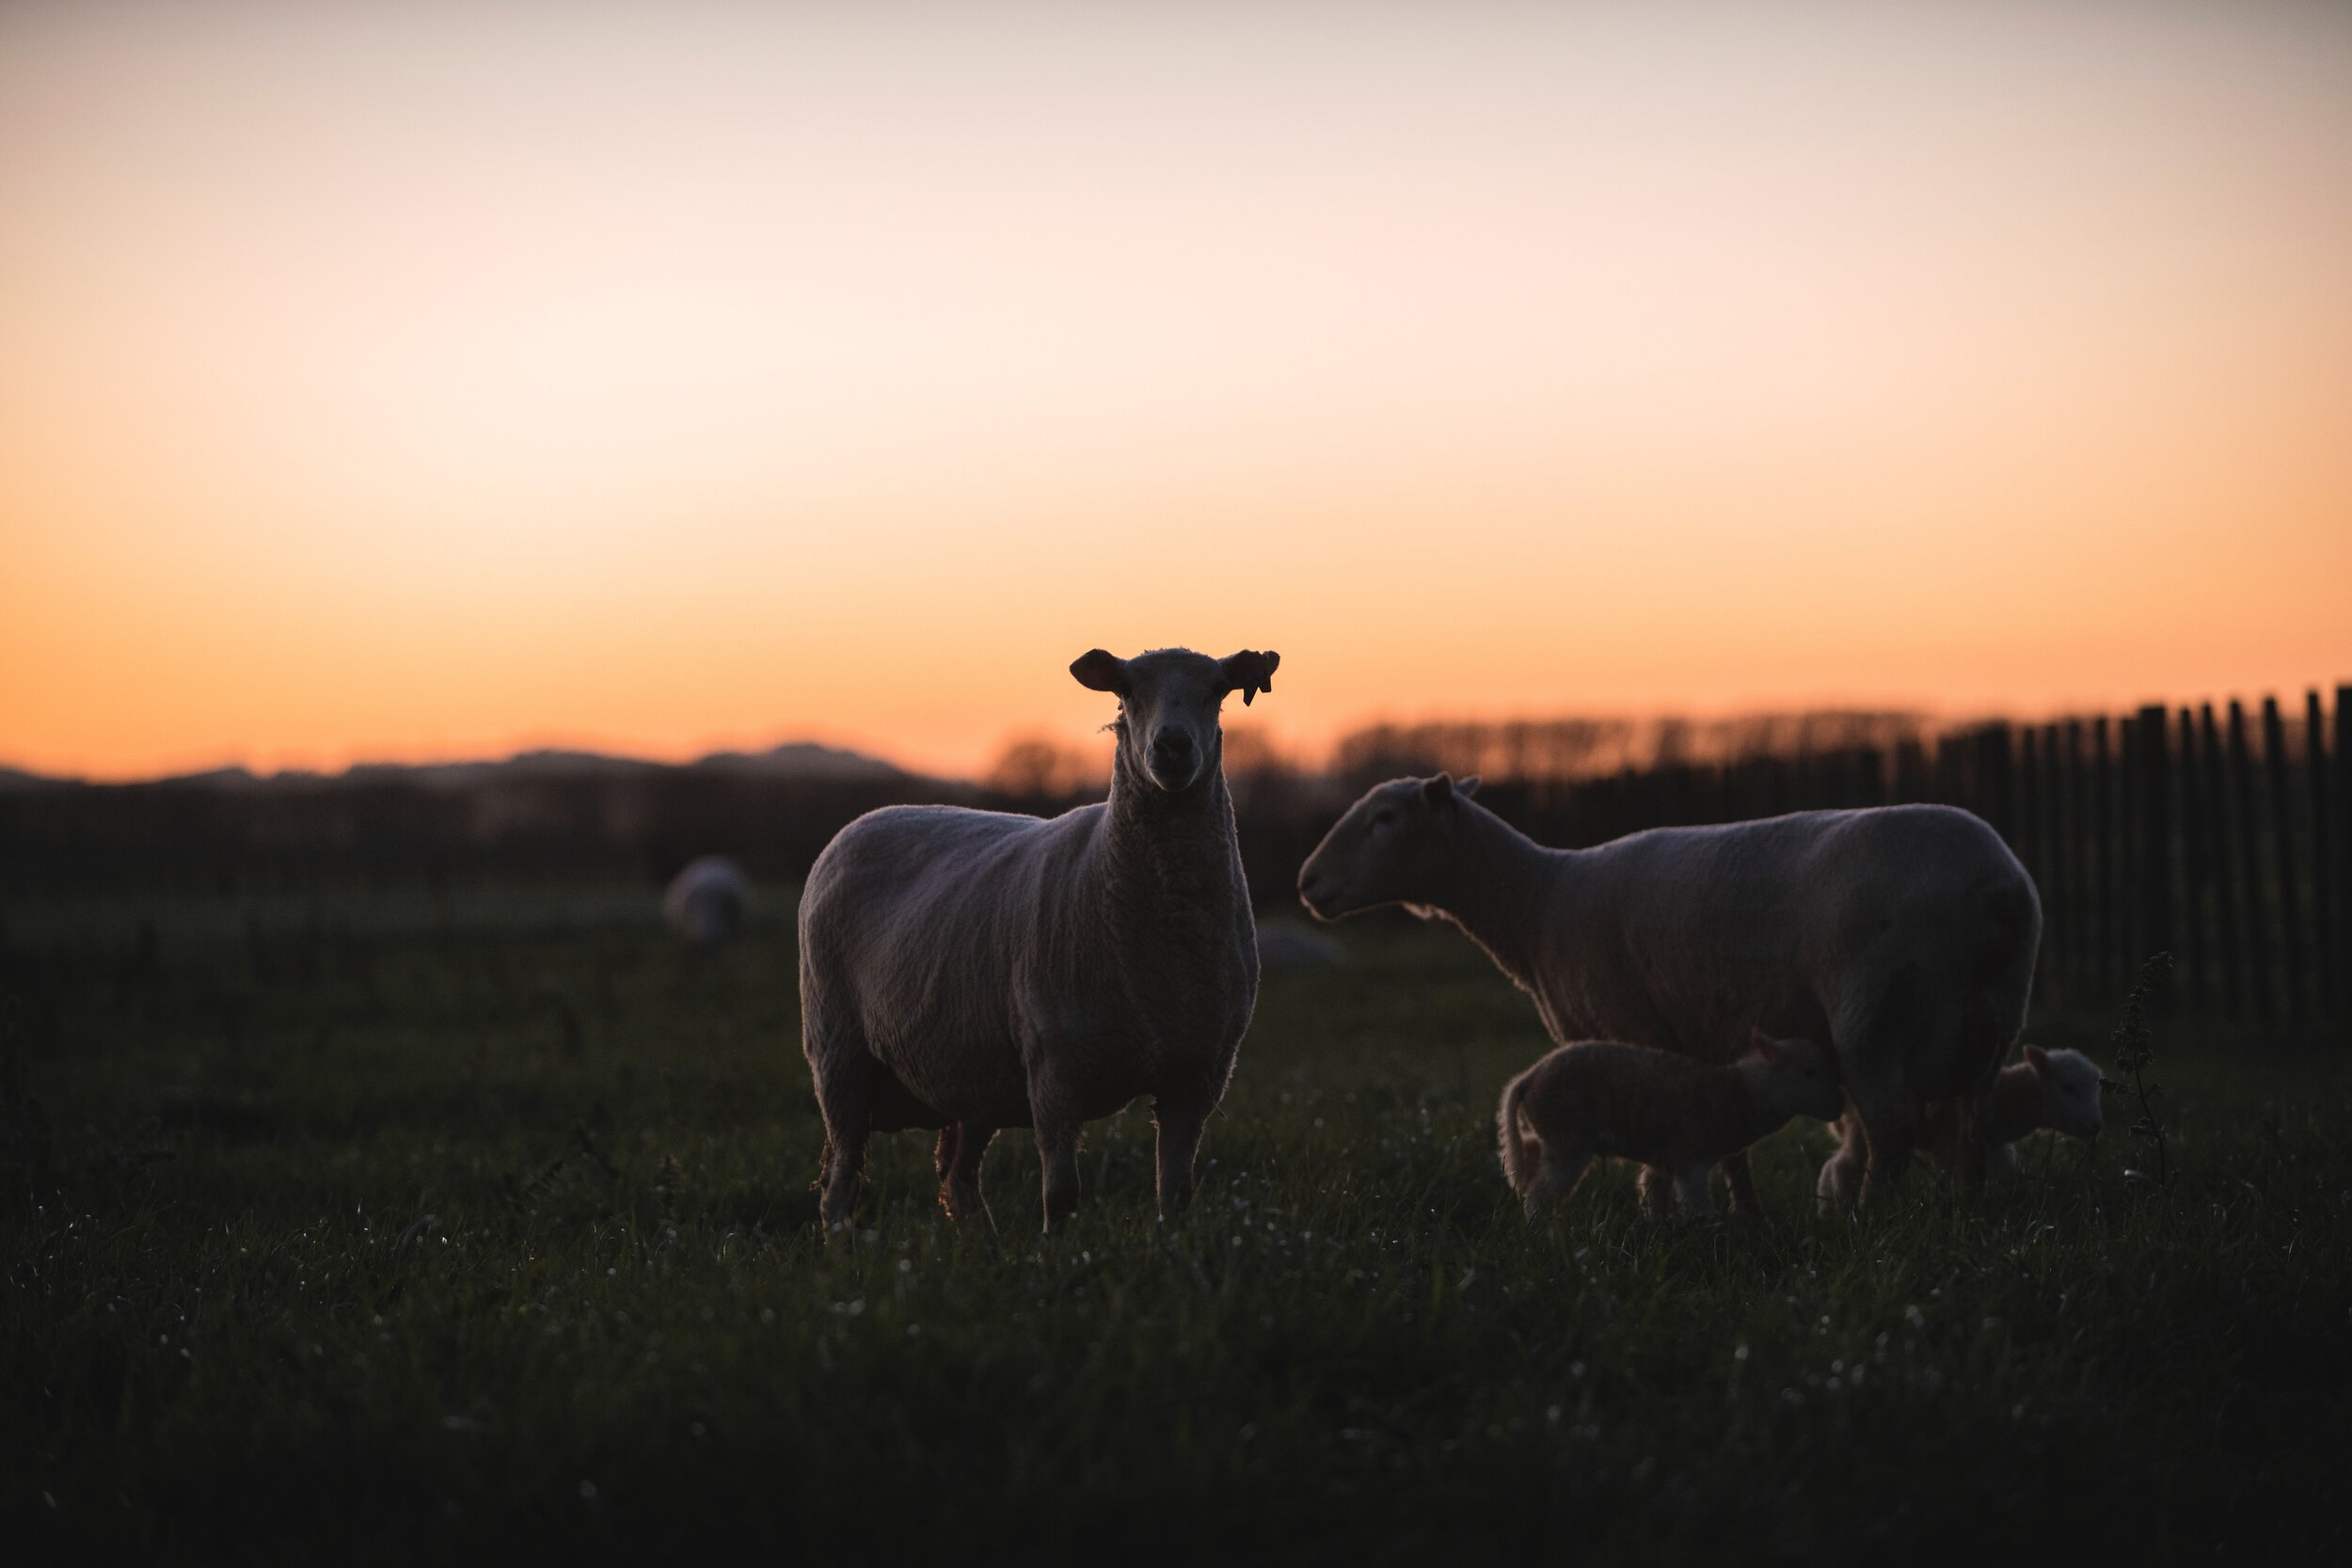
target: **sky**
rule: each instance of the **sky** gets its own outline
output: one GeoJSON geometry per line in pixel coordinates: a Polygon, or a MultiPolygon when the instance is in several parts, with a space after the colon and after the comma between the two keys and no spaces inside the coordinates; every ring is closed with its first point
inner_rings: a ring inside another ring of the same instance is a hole
{"type": "Polygon", "coordinates": [[[1307,753],[1371,720],[1877,706],[2036,715],[2352,679],[2352,7],[2319,5],[1108,5],[66,6],[11,1],[0,32],[0,763],[98,777],[476,756],[565,744],[671,758],[810,736],[940,770],[976,770],[1017,734],[1085,745],[1107,712],[1065,672],[1090,646],[1279,650],[1276,690],[1232,719],[1307,753]]]}

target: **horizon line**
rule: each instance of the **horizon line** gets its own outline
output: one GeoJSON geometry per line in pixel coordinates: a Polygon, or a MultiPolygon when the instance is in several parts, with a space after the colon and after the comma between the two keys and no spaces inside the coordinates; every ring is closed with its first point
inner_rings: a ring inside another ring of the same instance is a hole
{"type": "MultiPolygon", "coordinates": [[[[990,767],[942,770],[912,765],[888,744],[827,738],[804,730],[763,742],[719,742],[666,752],[660,747],[637,751],[585,736],[526,736],[473,752],[357,754],[334,766],[258,766],[250,750],[207,764],[116,773],[99,769],[57,771],[0,756],[0,774],[44,784],[130,786],[241,776],[258,783],[297,779],[342,780],[362,772],[503,767],[543,756],[649,768],[691,768],[727,759],[755,760],[803,748],[895,769],[910,778],[977,784],[990,767]]],[[[1466,713],[1366,717],[1333,726],[1320,745],[1275,741],[1268,748],[1286,764],[1307,771],[1328,770],[1347,739],[1386,728],[1406,730],[1452,725],[1492,727],[1592,723],[1735,725],[1746,721],[1838,717],[1913,721],[1941,736],[1995,723],[2034,726],[2107,717],[2130,718],[2146,707],[2180,708],[2241,702],[2251,707],[2276,696],[2284,713],[2296,685],[2307,699],[2317,695],[2326,712],[2330,689],[2340,709],[2352,702],[2352,675],[2330,682],[2313,680],[2241,697],[2220,694],[2185,701],[2165,699],[2125,704],[2058,704],[2039,712],[1988,709],[1982,705],[1825,703],[1809,705],[1690,706],[1518,714],[1466,713]]],[[[1019,745],[1042,741],[1074,752],[1035,725],[1010,729],[994,744],[994,759],[1019,745]]]]}

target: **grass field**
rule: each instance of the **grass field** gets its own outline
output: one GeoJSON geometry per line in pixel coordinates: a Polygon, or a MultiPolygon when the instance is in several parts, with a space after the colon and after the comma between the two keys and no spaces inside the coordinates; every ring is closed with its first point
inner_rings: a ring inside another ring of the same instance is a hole
{"type": "MultiPolygon", "coordinates": [[[[132,940],[142,904],[10,911],[0,1307],[0,1507],[8,1537],[55,1556],[128,1550],[171,1559],[627,1554],[742,1544],[765,1559],[1486,1560],[1966,1560],[2013,1543],[2167,1560],[2339,1559],[2351,1543],[2337,1494],[2352,1468],[2352,1078],[2326,1053],[2192,1044],[2166,1026],[2154,1072],[2173,1101],[2170,1188],[2125,1180],[2128,1142],[2035,1149],[2012,1189],[1970,1201],[1920,1170],[1901,1209],[1859,1222],[1814,1216],[1809,1185],[1828,1137],[1809,1123],[1758,1151],[1767,1219],[1708,1227],[1638,1216],[1628,1172],[1596,1179],[1555,1227],[1530,1228],[1496,1172],[1490,1116],[1502,1081],[1546,1048],[1530,1006],[1450,931],[1350,926],[1351,965],[1269,974],[1233,1088],[1204,1143],[1201,1199],[1178,1224],[1155,1224],[1142,1107],[1089,1131],[1082,1212],[1066,1238],[1040,1241],[1035,1159],[1024,1133],[1000,1138],[987,1169],[997,1230],[952,1227],[935,1212],[924,1136],[880,1139],[856,1234],[819,1241],[811,1189],[821,1134],[798,1049],[789,925],[772,917],[716,964],[683,967],[631,889],[405,903],[161,904],[151,949],[132,940]]],[[[2041,1018],[2034,1038],[2100,1050],[2108,1017],[2041,1018]]]]}

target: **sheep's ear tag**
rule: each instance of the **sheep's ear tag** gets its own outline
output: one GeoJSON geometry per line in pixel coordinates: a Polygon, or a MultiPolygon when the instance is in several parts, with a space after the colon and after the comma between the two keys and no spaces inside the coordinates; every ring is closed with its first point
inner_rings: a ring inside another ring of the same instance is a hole
{"type": "Polygon", "coordinates": [[[1279,666],[1279,655],[1272,651],[1261,653],[1246,650],[1220,661],[1230,689],[1239,689],[1246,706],[1252,705],[1257,691],[1271,691],[1271,675],[1279,666]]]}

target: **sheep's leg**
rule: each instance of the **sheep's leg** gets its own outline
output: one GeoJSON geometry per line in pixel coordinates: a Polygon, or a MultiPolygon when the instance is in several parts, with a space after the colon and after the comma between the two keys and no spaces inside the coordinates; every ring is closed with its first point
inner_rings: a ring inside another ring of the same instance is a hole
{"type": "Polygon", "coordinates": [[[1957,1173],[1963,1187],[1973,1192],[1981,1190],[1985,1182],[1988,1154],[1984,1132],[1989,1111],[1989,1085],[1958,1097],[1954,1103],[1957,1150],[1956,1162],[1957,1173]]]}
{"type": "Polygon", "coordinates": [[[1656,1217],[1663,1208],[1665,1189],[1671,1184],[1669,1175],[1657,1167],[1645,1164],[1640,1169],[1637,1180],[1637,1189],[1642,1208],[1645,1215],[1656,1217]]]}
{"type": "Polygon", "coordinates": [[[863,1176],[866,1149],[871,1129],[873,1064],[861,1054],[834,1059],[818,1078],[817,1092],[827,1133],[821,1167],[820,1219],[827,1228],[847,1223],[852,1214],[863,1176]]]}
{"type": "Polygon", "coordinates": [[[1156,1190],[1159,1212],[1163,1219],[1186,1208],[1193,1196],[1196,1154],[1206,1118],[1206,1110],[1193,1105],[1185,1099],[1163,1093],[1155,1097],[1153,1110],[1155,1128],[1156,1190]]]}
{"type": "Polygon", "coordinates": [[[804,951],[802,971],[803,1006],[803,1042],[826,1134],[818,1179],[820,1223],[828,1229],[850,1221],[863,1178],[866,1147],[875,1122],[877,1079],[883,1070],[868,1051],[853,1008],[844,1004],[850,991],[827,981],[822,966],[813,964],[804,951]]]}
{"type": "Polygon", "coordinates": [[[1542,1143],[1536,1171],[1523,1197],[1523,1208],[1530,1220],[1542,1217],[1573,1195],[1596,1156],[1584,1146],[1562,1139],[1542,1143]]]}
{"type": "Polygon", "coordinates": [[[1033,1085],[1031,1091],[1032,1131],[1042,1166],[1041,1184],[1044,1232],[1050,1236],[1062,1228],[1075,1211],[1079,1195],[1078,1151],[1080,1124],[1075,1106],[1048,1085],[1033,1085]]]}
{"type": "Polygon", "coordinates": [[[1836,1125],[1841,1146],[1822,1165],[1817,1182],[1817,1206],[1823,1212],[1851,1206],[1857,1193],[1865,1162],[1866,1140],[1859,1114],[1850,1108],[1836,1125]]]}
{"type": "Polygon", "coordinates": [[[1864,1126],[1868,1138],[1868,1150],[1859,1203],[1866,1208],[1883,1204],[1892,1198],[1897,1184],[1908,1164],[1915,1142],[1915,1120],[1906,1108],[1897,1108],[1883,1117],[1874,1128],[1867,1119],[1864,1126]]]}
{"type": "Polygon", "coordinates": [[[1897,1077],[1891,1082],[1849,1082],[1849,1092],[1867,1140],[1867,1157],[1859,1202],[1867,1209],[1890,1199],[1914,1150],[1917,1122],[1917,1107],[1906,1085],[1897,1077]]]}
{"type": "Polygon", "coordinates": [[[1711,1222],[1717,1217],[1710,1184],[1712,1163],[1702,1162],[1683,1167],[1673,1174],[1677,1193],[1685,1210],[1695,1217],[1711,1222]]]}
{"type": "Polygon", "coordinates": [[[1989,1146],[1987,1149],[1987,1176],[1989,1181],[1999,1182],[2014,1179],[2020,1168],[2019,1144],[2014,1143],[1989,1146]]]}
{"type": "Polygon", "coordinates": [[[1748,1151],[1741,1150],[1727,1157],[1722,1164],[1728,1190],[1730,1211],[1736,1216],[1761,1217],[1762,1210],[1754,1185],[1748,1151]]]}
{"type": "Polygon", "coordinates": [[[960,1221],[977,1213],[993,1229],[993,1218],[987,1207],[981,1186],[982,1162],[996,1129],[958,1121],[941,1130],[935,1152],[935,1167],[940,1179],[939,1202],[950,1219],[960,1221]]]}

